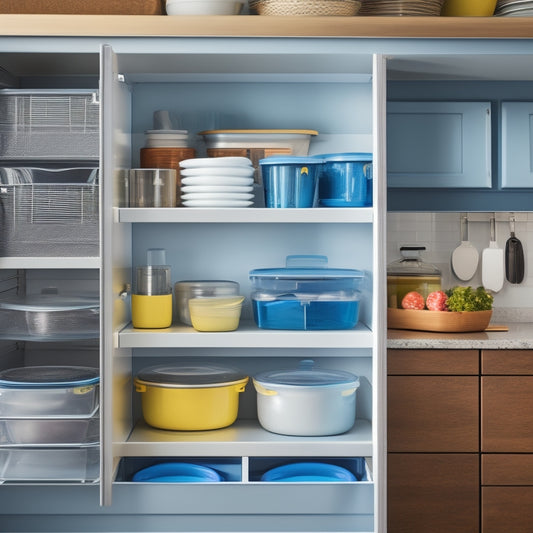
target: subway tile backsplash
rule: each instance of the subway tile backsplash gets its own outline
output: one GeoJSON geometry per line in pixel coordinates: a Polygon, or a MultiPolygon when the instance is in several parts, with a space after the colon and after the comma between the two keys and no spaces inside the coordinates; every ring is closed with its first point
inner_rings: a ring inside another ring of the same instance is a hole
{"type": "MultiPolygon", "coordinates": [[[[471,285],[475,287],[481,285],[481,260],[482,250],[490,244],[490,216],[494,213],[468,213],[468,239],[479,252],[479,262],[477,271],[471,281],[462,281],[455,277],[451,268],[451,257],[453,250],[461,243],[461,217],[465,213],[417,212],[402,213],[390,212],[387,218],[388,227],[387,236],[387,263],[400,259],[400,245],[418,245],[426,247],[426,251],[421,253],[423,260],[436,266],[442,271],[442,288],[447,289],[456,285],[471,285]]],[[[523,282],[519,284],[512,284],[506,281],[501,291],[494,295],[494,306],[509,308],[533,308],[533,265],[533,239],[533,212],[497,212],[496,217],[496,239],[499,247],[505,249],[506,242],[510,235],[510,217],[515,216],[515,235],[522,242],[525,259],[525,274],[523,282]]]]}

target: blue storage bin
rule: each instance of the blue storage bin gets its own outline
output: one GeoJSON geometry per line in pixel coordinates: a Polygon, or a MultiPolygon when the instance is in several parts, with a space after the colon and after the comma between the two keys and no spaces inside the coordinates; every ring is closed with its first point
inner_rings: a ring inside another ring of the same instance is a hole
{"type": "Polygon", "coordinates": [[[327,256],[298,256],[287,256],[286,268],[254,269],[250,273],[253,291],[251,297],[255,323],[261,328],[285,330],[337,330],[353,328],[358,322],[360,303],[360,286],[364,276],[361,271],[352,269],[337,269],[327,268],[327,256]]]}
{"type": "Polygon", "coordinates": [[[372,153],[338,153],[318,155],[316,157],[323,161],[322,170],[319,182],[318,205],[322,207],[363,207],[372,205],[372,153]]]}
{"type": "Polygon", "coordinates": [[[308,208],[316,206],[318,199],[318,184],[322,161],[318,158],[313,157],[279,156],[275,156],[259,160],[265,196],[265,205],[269,208],[308,208]]]}

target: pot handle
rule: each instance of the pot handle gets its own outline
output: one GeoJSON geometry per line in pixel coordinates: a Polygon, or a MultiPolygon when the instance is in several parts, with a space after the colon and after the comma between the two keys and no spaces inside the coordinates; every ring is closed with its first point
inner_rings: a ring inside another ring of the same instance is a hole
{"type": "Polygon", "coordinates": [[[146,385],[139,383],[135,383],[135,388],[136,392],[143,393],[147,391],[147,389],[146,385]]]}
{"type": "Polygon", "coordinates": [[[355,393],[357,389],[355,388],[351,388],[346,390],[345,390],[341,392],[341,396],[344,397],[350,396],[355,393]]]}
{"type": "Polygon", "coordinates": [[[246,388],[247,380],[246,382],[238,384],[235,387],[236,392],[241,393],[245,391],[245,386],[246,388]]]}
{"type": "Polygon", "coordinates": [[[254,382],[255,387],[257,392],[266,396],[273,396],[278,394],[277,391],[267,389],[258,383],[254,382]]]}

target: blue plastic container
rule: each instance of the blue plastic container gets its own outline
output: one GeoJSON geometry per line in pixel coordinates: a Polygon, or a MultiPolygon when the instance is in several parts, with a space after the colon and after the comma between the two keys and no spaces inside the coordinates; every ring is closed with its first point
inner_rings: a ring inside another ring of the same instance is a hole
{"type": "Polygon", "coordinates": [[[316,157],[274,156],[259,160],[265,196],[265,205],[269,208],[310,208],[317,206],[319,176],[322,165],[322,160],[316,157]]]}
{"type": "Polygon", "coordinates": [[[363,278],[363,272],[352,269],[337,269],[327,268],[327,256],[287,256],[286,268],[256,269],[249,272],[253,290],[251,297],[254,319],[258,327],[265,329],[294,330],[332,330],[351,329],[357,324],[359,316],[360,300],[359,288],[363,278]]]}
{"type": "Polygon", "coordinates": [[[363,207],[372,205],[372,153],[339,153],[337,154],[326,154],[315,156],[323,161],[322,170],[319,182],[318,205],[322,207],[363,207]]]}
{"type": "Polygon", "coordinates": [[[160,463],[143,469],[135,473],[131,479],[135,482],[177,483],[219,482],[223,480],[219,473],[214,470],[206,466],[189,463],[170,462],[168,463],[160,463]]]}

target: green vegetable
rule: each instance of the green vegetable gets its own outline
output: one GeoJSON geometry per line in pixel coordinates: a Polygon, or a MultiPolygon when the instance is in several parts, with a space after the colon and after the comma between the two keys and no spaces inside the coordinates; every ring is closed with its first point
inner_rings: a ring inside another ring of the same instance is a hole
{"type": "Polygon", "coordinates": [[[493,297],[481,286],[474,290],[471,286],[458,286],[446,291],[448,298],[446,303],[449,311],[482,311],[492,309],[493,297]]]}

